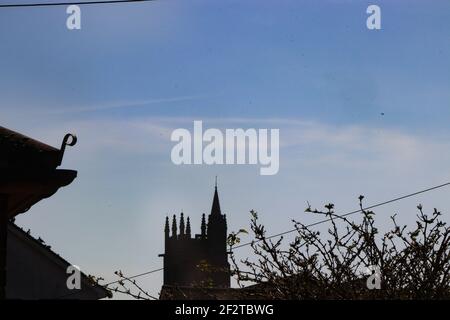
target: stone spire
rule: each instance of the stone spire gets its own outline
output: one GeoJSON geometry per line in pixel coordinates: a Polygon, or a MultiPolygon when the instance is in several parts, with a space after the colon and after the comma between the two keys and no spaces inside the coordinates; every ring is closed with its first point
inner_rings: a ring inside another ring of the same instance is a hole
{"type": "Polygon", "coordinates": [[[211,211],[211,215],[214,216],[221,216],[221,212],[219,198],[217,188],[217,180],[216,182],[215,189],[212,206],[211,211]]]}

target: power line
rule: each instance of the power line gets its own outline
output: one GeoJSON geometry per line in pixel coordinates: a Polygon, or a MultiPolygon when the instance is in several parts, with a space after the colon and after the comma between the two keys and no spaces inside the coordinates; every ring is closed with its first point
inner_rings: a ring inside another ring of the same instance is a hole
{"type": "MultiPolygon", "coordinates": [[[[165,268],[159,268],[150,271],[135,275],[130,277],[127,277],[125,278],[129,280],[146,275],[157,272],[161,271],[165,268]]],[[[79,293],[79,291],[78,291],[74,290],[76,291],[70,293],[59,296],[53,299],[61,299],[70,297],[75,295],[79,293]]],[[[109,286],[121,282],[119,281],[123,281],[126,279],[118,279],[120,280],[113,281],[109,283],[105,284],[97,284],[100,286],[105,288],[109,286]]],[[[113,289],[108,289],[111,290],[115,290],[113,289]]]]}
{"type": "MultiPolygon", "coordinates": [[[[401,196],[382,202],[360,209],[348,212],[338,216],[344,217],[355,214],[360,212],[378,207],[395,202],[408,198],[421,194],[445,187],[450,185],[450,182],[438,185],[425,189],[416,192],[401,196]]],[[[271,239],[277,237],[297,231],[297,229],[293,229],[286,231],[266,237],[266,239],[271,239]]],[[[329,221],[329,219],[325,219],[308,225],[305,227],[312,227],[329,221]]],[[[239,245],[234,247],[233,250],[246,246],[259,241],[253,241],[255,242],[250,242],[239,245]]],[[[165,268],[162,268],[157,271],[163,270],[165,268]]],[[[135,276],[131,278],[135,278],[135,276]]],[[[141,274],[144,275],[146,274],[141,274]]]]}
{"type": "MultiPolygon", "coordinates": [[[[367,210],[382,206],[391,203],[399,201],[408,198],[421,194],[445,187],[450,185],[450,182],[438,185],[425,189],[405,195],[401,196],[382,202],[360,209],[345,213],[346,214],[339,215],[340,217],[344,217],[358,213],[363,210],[367,210]]],[[[270,239],[291,233],[296,231],[298,229],[292,229],[290,230],[266,237],[266,239],[270,239]]],[[[135,276],[129,277],[129,279],[133,279],[142,276],[156,272],[161,271],[165,268],[158,269],[143,273],[135,276]]],[[[305,227],[310,227],[318,225],[329,221],[329,219],[325,219],[308,225],[305,227]]],[[[256,242],[249,242],[234,247],[233,250],[246,246],[250,245],[256,242]]],[[[106,285],[113,284],[119,282],[116,281],[106,285]]]]}
{"type": "MultiPolygon", "coordinates": [[[[164,268],[160,268],[149,271],[129,277],[126,277],[126,279],[132,279],[146,275],[157,272],[164,270],[164,268]]],[[[109,286],[113,284],[117,283],[124,280],[119,280],[108,283],[102,286],[109,286]]]]}
{"type": "MultiPolygon", "coordinates": [[[[338,216],[341,217],[345,217],[351,215],[367,210],[382,206],[391,203],[396,202],[408,198],[421,194],[445,187],[450,185],[450,182],[438,185],[425,189],[398,197],[382,202],[360,209],[348,212],[338,216]]],[[[134,279],[146,275],[158,272],[164,270],[164,268],[160,268],[132,276],[126,279],[134,279]]],[[[297,231],[297,229],[292,229],[287,231],[272,235],[265,239],[271,239],[277,237],[297,231]]],[[[262,240],[255,241],[246,243],[236,246],[231,250],[234,250],[246,246],[250,245],[253,243],[259,242],[262,240]]],[[[310,227],[318,225],[329,221],[331,219],[325,219],[308,225],[305,227],[310,227]]],[[[101,286],[106,287],[124,280],[117,280],[101,286]]]]}
{"type": "MultiPolygon", "coordinates": [[[[349,212],[338,216],[340,217],[344,217],[358,213],[364,211],[362,210],[367,210],[385,205],[391,203],[421,194],[434,190],[450,185],[450,182],[448,182],[443,184],[435,186],[402,196],[386,201],[367,207],[349,212]]],[[[283,232],[267,237],[265,239],[271,239],[277,237],[297,231],[297,229],[293,229],[283,232]]],[[[325,219],[308,225],[305,227],[310,227],[318,225],[329,221],[331,219],[325,219]]],[[[250,245],[253,243],[261,241],[261,240],[258,241],[250,242],[239,245],[232,248],[235,249],[250,245]]]]}
{"type": "Polygon", "coordinates": [[[108,4],[131,3],[140,2],[144,2],[157,1],[155,0],[107,0],[103,1],[88,1],[64,2],[60,2],[38,3],[34,3],[12,4],[0,4],[0,8],[10,8],[31,7],[35,7],[56,6],[60,6],[81,5],[85,5],[108,4]]]}

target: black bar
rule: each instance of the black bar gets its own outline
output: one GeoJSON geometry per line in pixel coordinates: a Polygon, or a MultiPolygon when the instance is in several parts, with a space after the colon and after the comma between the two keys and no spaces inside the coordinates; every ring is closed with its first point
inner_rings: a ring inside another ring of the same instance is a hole
{"type": "Polygon", "coordinates": [[[73,317],[85,319],[88,311],[90,316],[105,319],[110,315],[114,319],[130,319],[130,314],[145,315],[144,319],[185,320],[193,320],[198,319],[207,320],[214,319],[225,320],[229,319],[236,320],[290,320],[323,319],[333,320],[342,318],[363,320],[370,319],[402,319],[417,318],[421,316],[425,319],[441,319],[443,314],[448,313],[448,301],[339,301],[335,300],[319,301],[271,301],[267,300],[247,301],[230,300],[226,301],[129,301],[72,301],[64,300],[52,301],[48,300],[38,301],[32,301],[8,300],[0,304],[0,307],[5,314],[9,307],[12,313],[20,311],[21,316],[31,318],[41,314],[46,318],[61,318],[61,313],[58,309],[66,313],[68,309],[73,317]],[[207,315],[197,312],[193,313],[186,311],[193,307],[209,308],[207,315]],[[180,314],[180,308],[184,314],[180,314]]]}
{"type": "Polygon", "coordinates": [[[8,222],[7,211],[7,196],[3,194],[0,194],[0,300],[5,300],[6,296],[7,266],[7,226],[8,222]]]}

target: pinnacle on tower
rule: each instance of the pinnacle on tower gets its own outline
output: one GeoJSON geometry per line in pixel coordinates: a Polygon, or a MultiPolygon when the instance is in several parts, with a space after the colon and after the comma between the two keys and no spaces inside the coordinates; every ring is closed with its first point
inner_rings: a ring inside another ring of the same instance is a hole
{"type": "Polygon", "coordinates": [[[201,234],[202,238],[205,238],[206,236],[206,222],[205,215],[203,212],[202,216],[201,227],[201,234]]]}
{"type": "Polygon", "coordinates": [[[176,217],[177,216],[173,215],[172,226],[172,237],[176,238],[177,236],[177,228],[176,217]]]}
{"type": "Polygon", "coordinates": [[[185,232],[184,216],[183,212],[181,212],[180,223],[180,236],[184,236],[185,232]]]}
{"type": "Polygon", "coordinates": [[[169,227],[169,219],[167,215],[166,217],[165,226],[164,230],[166,238],[167,237],[169,237],[170,228],[169,227]]]}
{"type": "Polygon", "coordinates": [[[191,238],[191,232],[190,219],[191,218],[187,217],[186,233],[186,236],[189,238],[191,238]]]}

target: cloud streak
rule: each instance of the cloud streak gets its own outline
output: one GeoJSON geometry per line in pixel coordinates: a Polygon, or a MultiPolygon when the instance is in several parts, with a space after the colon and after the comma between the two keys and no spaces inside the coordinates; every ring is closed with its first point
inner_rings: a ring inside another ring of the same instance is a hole
{"type": "Polygon", "coordinates": [[[57,128],[53,129],[43,128],[47,133],[41,132],[40,136],[48,136],[49,141],[58,140],[63,132],[70,128],[79,136],[79,147],[86,154],[106,152],[120,155],[126,153],[130,155],[160,155],[164,161],[170,161],[170,151],[174,144],[170,139],[171,132],[179,127],[193,130],[193,120],[202,120],[205,128],[231,129],[240,128],[280,128],[280,137],[281,159],[282,164],[295,164],[312,165],[319,170],[321,166],[326,165],[339,169],[344,167],[375,168],[391,166],[404,172],[416,170],[429,171],[443,170],[444,164],[450,162],[450,143],[441,137],[437,136],[406,132],[399,129],[353,125],[334,125],[299,119],[287,118],[272,119],[244,118],[200,119],[177,117],[147,117],[143,118],[119,119],[76,120],[61,124],[65,129],[57,128]]]}
{"type": "Polygon", "coordinates": [[[202,99],[208,96],[206,95],[188,95],[186,96],[170,97],[158,98],[142,100],[135,100],[125,101],[111,102],[102,104],[98,104],[90,106],[77,106],[62,108],[53,108],[49,110],[44,111],[44,113],[51,114],[83,113],[95,112],[102,111],[106,111],[114,109],[129,108],[134,108],[139,107],[141,108],[156,104],[160,104],[169,103],[189,101],[202,99]]]}

